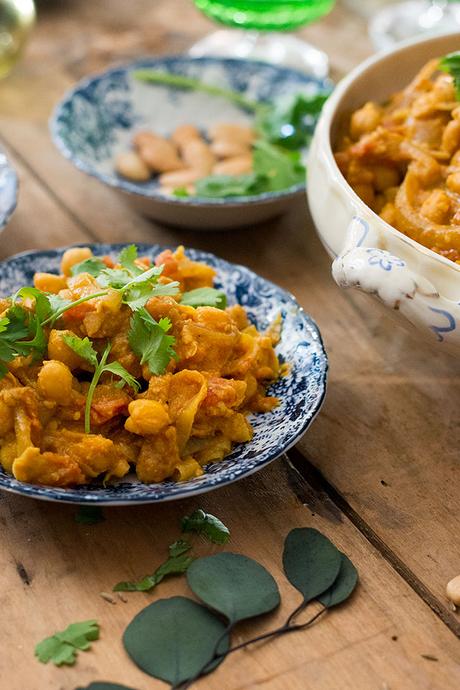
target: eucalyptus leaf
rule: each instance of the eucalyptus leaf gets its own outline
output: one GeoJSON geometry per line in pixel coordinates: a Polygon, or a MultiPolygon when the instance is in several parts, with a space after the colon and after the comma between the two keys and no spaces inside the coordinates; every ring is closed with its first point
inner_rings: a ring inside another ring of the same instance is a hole
{"type": "Polygon", "coordinates": [[[135,690],[127,686],[109,682],[100,681],[98,682],[91,682],[88,686],[84,687],[79,687],[74,690],[135,690]]]}
{"type": "Polygon", "coordinates": [[[210,670],[220,663],[221,659],[208,666],[209,661],[213,658],[216,646],[219,653],[225,654],[229,647],[229,637],[225,633],[225,625],[205,607],[187,598],[178,596],[168,599],[159,600],[146,607],[133,619],[124,632],[123,640],[126,651],[135,663],[148,674],[176,686],[195,676],[205,667],[210,670]]]}
{"type": "Polygon", "coordinates": [[[342,553],[341,556],[341,565],[338,576],[332,586],[318,597],[318,601],[323,604],[326,608],[330,608],[346,601],[353,592],[358,582],[358,573],[355,567],[348,557],[342,553]]]}
{"type": "Polygon", "coordinates": [[[305,603],[317,598],[332,586],[338,576],[342,563],[341,552],[323,535],[314,528],[295,528],[289,533],[285,541],[283,556],[283,565],[286,576],[292,585],[303,595],[305,603]]]}
{"type": "Polygon", "coordinates": [[[187,571],[187,581],[194,594],[211,608],[223,614],[229,621],[230,625],[234,625],[238,621],[264,614],[276,608],[280,602],[280,596],[277,584],[272,576],[264,567],[254,560],[242,555],[233,553],[221,553],[195,560],[187,571]]]}

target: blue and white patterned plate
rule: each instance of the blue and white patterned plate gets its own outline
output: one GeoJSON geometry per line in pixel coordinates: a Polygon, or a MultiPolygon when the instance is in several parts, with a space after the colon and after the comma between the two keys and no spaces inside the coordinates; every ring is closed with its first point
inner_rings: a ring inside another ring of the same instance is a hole
{"type": "MultiPolygon", "coordinates": [[[[281,312],[282,319],[282,336],[276,351],[282,361],[289,363],[289,373],[270,386],[269,393],[280,398],[280,405],[270,413],[251,415],[250,420],[254,428],[254,440],[237,446],[223,461],[207,466],[204,476],[180,483],[170,481],[154,484],[141,484],[133,473],[118,482],[104,486],[100,483],[69,489],[53,488],[21,483],[0,468],[0,488],[33,497],[52,501],[106,505],[118,505],[175,500],[206,492],[245,477],[262,468],[292,446],[306,430],[318,411],[325,395],[328,362],[317,325],[301,308],[292,295],[244,267],[229,263],[208,253],[191,249],[186,252],[191,259],[203,261],[217,270],[216,284],[226,292],[230,304],[239,303],[245,307],[251,320],[261,330],[265,330],[281,312]]],[[[11,294],[23,285],[32,283],[35,271],[58,272],[60,259],[64,249],[20,253],[0,264],[0,296],[11,294]]],[[[90,245],[96,255],[116,255],[124,245],[90,245]]],[[[155,257],[163,248],[157,245],[139,244],[140,255],[155,257]]]]}
{"type": "Polygon", "coordinates": [[[283,191],[223,199],[179,198],[162,194],[155,179],[145,183],[135,183],[122,178],[113,171],[116,154],[129,149],[135,131],[147,128],[168,137],[180,124],[191,123],[203,131],[218,122],[251,123],[254,117],[237,105],[224,98],[198,91],[181,89],[171,86],[140,82],[132,76],[135,70],[149,68],[182,76],[198,79],[205,83],[234,90],[252,100],[273,102],[295,93],[314,94],[330,88],[329,81],[321,81],[292,69],[279,67],[262,62],[221,58],[192,58],[188,56],[168,56],[145,59],[110,70],[82,81],[66,95],[56,109],[50,125],[52,137],[59,150],[81,170],[125,194],[125,198],[145,214],[174,225],[189,225],[199,228],[232,227],[259,221],[279,213],[288,206],[293,196],[303,193],[305,185],[300,184],[283,191]]]}
{"type": "Polygon", "coordinates": [[[9,162],[4,152],[0,148],[0,231],[5,227],[16,207],[18,182],[16,173],[9,162]]]}

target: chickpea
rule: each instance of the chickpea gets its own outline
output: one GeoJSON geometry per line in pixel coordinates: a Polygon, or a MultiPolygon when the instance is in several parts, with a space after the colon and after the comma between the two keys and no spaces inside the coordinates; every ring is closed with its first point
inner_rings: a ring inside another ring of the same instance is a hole
{"type": "Polygon", "coordinates": [[[169,416],[164,405],[156,401],[140,399],[131,402],[128,408],[129,416],[125,423],[125,429],[133,433],[145,436],[157,434],[163,429],[170,424],[169,416]]]}
{"type": "Polygon", "coordinates": [[[170,141],[156,135],[147,133],[140,133],[134,138],[133,142],[141,159],[152,172],[166,172],[178,170],[183,167],[183,163],[178,156],[176,149],[170,141]]]}
{"type": "Polygon", "coordinates": [[[353,188],[356,193],[363,201],[367,205],[372,208],[375,200],[375,194],[372,185],[363,183],[361,184],[357,184],[353,185],[353,188]]]}
{"type": "Polygon", "coordinates": [[[373,168],[374,176],[373,185],[378,192],[384,192],[388,188],[397,186],[399,183],[399,175],[398,171],[394,168],[389,166],[378,165],[373,168]]]}
{"type": "Polygon", "coordinates": [[[79,368],[82,364],[82,360],[65,342],[63,338],[64,335],[73,335],[70,330],[56,330],[54,329],[50,331],[48,343],[48,356],[50,360],[61,362],[71,370],[79,368]]]}
{"type": "Polygon", "coordinates": [[[71,396],[73,377],[69,368],[61,362],[56,360],[45,361],[39,373],[37,382],[39,391],[43,396],[56,402],[62,405],[68,403],[71,396]]]}
{"type": "Polygon", "coordinates": [[[182,149],[182,156],[186,167],[199,171],[202,177],[204,177],[210,174],[215,163],[215,157],[209,146],[204,140],[195,138],[185,143],[182,149]]]}
{"type": "Polygon", "coordinates": [[[460,606],[460,574],[448,582],[446,589],[446,594],[449,600],[456,606],[460,606]]]}
{"type": "Polygon", "coordinates": [[[251,172],[253,167],[252,154],[247,154],[231,158],[216,164],[213,168],[212,173],[219,175],[238,175],[251,172]]]}
{"type": "Polygon", "coordinates": [[[72,266],[85,260],[92,256],[92,252],[89,248],[85,247],[76,247],[66,250],[64,254],[61,261],[61,272],[66,276],[70,276],[72,266]]]}
{"type": "Polygon", "coordinates": [[[233,124],[221,123],[215,125],[209,129],[209,133],[211,140],[215,141],[218,140],[226,140],[246,144],[247,146],[251,145],[255,138],[255,132],[250,126],[238,124],[233,124]]]}
{"type": "Polygon", "coordinates": [[[61,290],[66,288],[66,277],[62,275],[59,275],[47,273],[35,273],[34,278],[34,286],[38,289],[45,292],[56,294],[61,290]]]}
{"type": "Polygon", "coordinates": [[[373,102],[368,102],[361,108],[354,112],[351,118],[350,129],[350,133],[353,140],[357,141],[363,134],[370,133],[376,129],[380,122],[382,115],[382,109],[373,102]]]}
{"type": "Polygon", "coordinates": [[[451,209],[450,199],[445,192],[439,189],[434,189],[429,195],[422,204],[420,211],[422,215],[430,221],[437,224],[445,224],[448,220],[450,215],[451,209]]]}
{"type": "Polygon", "coordinates": [[[446,184],[450,191],[454,192],[455,193],[460,194],[460,171],[451,174],[447,177],[446,184]]]}
{"type": "Polygon", "coordinates": [[[135,181],[141,182],[149,180],[151,175],[151,171],[141,157],[135,151],[128,151],[118,154],[115,161],[115,170],[123,177],[135,181]]]}

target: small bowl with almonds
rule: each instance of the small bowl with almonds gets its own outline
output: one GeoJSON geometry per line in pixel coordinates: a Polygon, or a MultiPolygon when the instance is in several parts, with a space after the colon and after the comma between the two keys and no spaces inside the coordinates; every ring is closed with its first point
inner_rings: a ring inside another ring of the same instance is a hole
{"type": "Polygon", "coordinates": [[[260,62],[220,58],[191,58],[187,56],[169,56],[141,60],[83,80],[57,106],[50,125],[53,139],[60,151],[79,169],[120,192],[128,202],[143,214],[166,224],[209,230],[251,225],[279,215],[289,208],[292,199],[305,191],[305,157],[317,118],[330,89],[330,84],[297,71],[260,62]]]}

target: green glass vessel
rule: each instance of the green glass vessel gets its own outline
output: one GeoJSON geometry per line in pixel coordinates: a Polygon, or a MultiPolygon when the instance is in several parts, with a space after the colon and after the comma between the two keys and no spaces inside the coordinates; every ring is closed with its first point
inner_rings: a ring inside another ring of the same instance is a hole
{"type": "Polygon", "coordinates": [[[196,7],[213,20],[222,24],[229,26],[247,29],[255,29],[261,31],[279,31],[292,30],[315,21],[328,14],[335,4],[335,0],[194,0],[196,7]]]}
{"type": "Polygon", "coordinates": [[[19,58],[35,21],[35,8],[33,0],[0,0],[0,78],[6,76],[19,58]]]}

